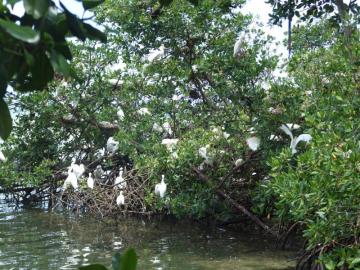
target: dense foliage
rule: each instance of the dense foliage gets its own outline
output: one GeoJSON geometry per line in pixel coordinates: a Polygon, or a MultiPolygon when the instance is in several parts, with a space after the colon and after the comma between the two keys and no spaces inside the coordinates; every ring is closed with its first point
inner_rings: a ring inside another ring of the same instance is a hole
{"type": "MultiPolygon", "coordinates": [[[[0,118],[0,137],[5,140],[10,134],[12,127],[12,121],[8,107],[4,100],[5,95],[9,85],[16,89],[24,92],[44,89],[47,85],[54,77],[55,72],[65,77],[76,76],[67,61],[72,59],[72,55],[66,38],[72,37],[76,37],[83,41],[88,38],[96,40],[106,41],[106,37],[101,31],[87,23],[85,18],[79,18],[68,10],[60,0],[58,7],[54,1],[48,0],[38,0],[34,1],[28,0],[10,0],[0,2],[0,118]],[[12,10],[16,4],[22,5],[25,11],[22,16],[15,15],[12,10]]],[[[85,10],[94,8],[104,1],[102,0],[83,0],[82,3],[85,10]]]]}
{"type": "MultiPolygon", "coordinates": [[[[105,170],[107,183],[113,183],[120,167],[124,167],[128,186],[125,192],[126,209],[175,214],[180,217],[206,218],[223,222],[234,220],[239,216],[239,205],[252,210],[272,224],[282,224],[285,229],[296,227],[303,232],[307,251],[298,266],[306,268],[317,267],[319,258],[327,269],[359,269],[359,176],[360,170],[359,115],[359,33],[355,27],[350,39],[325,20],[310,27],[299,27],[293,34],[293,56],[287,66],[287,78],[276,78],[272,75],[278,61],[269,48],[271,38],[250,27],[251,18],[240,13],[243,1],[201,1],[195,8],[190,1],[163,2],[143,1],[114,1],[108,0],[97,13],[97,18],[107,29],[108,41],[106,45],[92,41],[72,44],[73,59],[70,67],[78,75],[76,80],[57,75],[47,91],[7,95],[13,110],[17,115],[14,131],[2,149],[8,158],[7,162],[1,163],[0,178],[2,186],[16,186],[46,190],[56,193],[56,188],[62,185],[72,159],[85,164],[87,173],[94,172],[97,165],[101,164],[105,170]],[[307,143],[301,142],[291,150],[291,137],[279,128],[286,123],[295,137],[305,133],[313,139],[307,143]],[[161,178],[164,174],[168,189],[164,198],[155,197],[154,186],[161,178]],[[103,150],[110,135],[120,144],[114,156],[103,150]],[[234,55],[233,48],[237,40],[241,41],[241,53],[234,55]],[[248,139],[260,138],[260,146],[253,148],[248,139]],[[134,192],[142,199],[140,205],[134,202],[134,192]]],[[[112,186],[96,180],[97,196],[107,196],[112,186]]],[[[85,198],[92,197],[83,177],[78,193],[85,198]]],[[[124,211],[111,199],[114,211],[124,211]]]]}

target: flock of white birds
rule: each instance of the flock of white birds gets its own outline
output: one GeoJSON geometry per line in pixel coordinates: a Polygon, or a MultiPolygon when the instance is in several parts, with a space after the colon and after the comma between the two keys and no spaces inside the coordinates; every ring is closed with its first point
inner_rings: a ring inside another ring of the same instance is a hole
{"type": "MultiPolygon", "coordinates": [[[[296,124],[284,124],[279,127],[284,133],[290,137],[290,147],[292,154],[298,153],[297,152],[296,146],[302,141],[306,143],[310,142],[312,138],[310,134],[302,134],[298,136],[294,136],[291,130],[299,129],[301,127],[296,124]]],[[[74,159],[68,169],[68,175],[63,185],[63,191],[71,185],[76,191],[79,188],[78,181],[85,172],[85,168],[84,164],[77,165],[74,159]]],[[[125,204],[124,190],[126,189],[127,185],[126,181],[123,176],[124,170],[121,168],[118,175],[115,180],[114,187],[120,190],[120,192],[116,199],[116,203],[120,206],[125,204]]],[[[159,49],[151,51],[147,58],[150,63],[156,62],[165,56],[165,46],[161,45],[159,49]]],[[[204,160],[204,164],[213,165],[213,158],[208,153],[211,146],[207,145],[199,148],[198,153],[204,160]]],[[[155,194],[161,198],[165,197],[167,186],[164,175],[162,175],[161,182],[155,185],[155,194]]],[[[233,56],[239,58],[243,56],[245,39],[240,37],[235,43],[233,56]]],[[[106,148],[108,154],[113,155],[119,149],[119,143],[113,137],[109,137],[107,141],[106,148]]],[[[257,151],[259,149],[261,141],[259,137],[253,136],[246,139],[247,146],[253,151],[257,151]]],[[[154,122],[153,130],[160,132],[164,132],[165,131],[168,136],[172,136],[173,132],[169,123],[165,122],[162,126],[154,122]]],[[[177,139],[163,139],[162,142],[172,154],[175,159],[177,155],[174,149],[179,140],[177,139]]],[[[95,179],[101,179],[105,173],[99,164],[94,171],[94,175],[95,179]]],[[[95,180],[90,172],[86,182],[88,188],[93,189],[95,180]]],[[[224,137],[226,139],[231,135],[214,127],[213,132],[224,137]]],[[[151,115],[150,111],[146,108],[139,108],[138,113],[143,116],[146,115],[151,115]]],[[[117,112],[117,116],[120,121],[124,120],[125,116],[124,111],[120,108],[117,112]]],[[[239,166],[243,163],[243,159],[240,158],[235,161],[235,166],[239,166]]],[[[0,149],[0,161],[6,162],[6,158],[0,149]]],[[[279,136],[271,135],[269,140],[280,140],[279,136]]]]}

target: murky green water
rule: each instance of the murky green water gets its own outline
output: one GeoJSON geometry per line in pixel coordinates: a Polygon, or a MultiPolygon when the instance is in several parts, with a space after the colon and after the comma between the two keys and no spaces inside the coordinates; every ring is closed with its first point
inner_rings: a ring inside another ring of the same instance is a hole
{"type": "Polygon", "coordinates": [[[40,209],[26,209],[16,210],[9,208],[2,204],[0,208],[0,269],[77,269],[78,266],[96,262],[110,265],[112,254],[116,251],[121,251],[128,247],[135,247],[139,257],[139,269],[189,269],[219,269],[260,270],[291,269],[294,264],[291,253],[274,250],[270,241],[258,236],[254,236],[216,229],[209,232],[203,227],[182,222],[141,220],[120,218],[117,223],[108,224],[104,222],[87,218],[73,218],[57,213],[48,213],[40,209]]]}

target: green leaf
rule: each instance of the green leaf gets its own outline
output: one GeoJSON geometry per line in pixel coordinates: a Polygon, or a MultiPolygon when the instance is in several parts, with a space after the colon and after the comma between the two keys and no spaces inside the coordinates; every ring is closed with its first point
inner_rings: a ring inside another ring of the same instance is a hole
{"type": "Polygon", "coordinates": [[[90,265],[81,267],[79,267],[79,270],[106,270],[108,269],[104,266],[100,264],[94,264],[90,265]]]}
{"type": "Polygon", "coordinates": [[[31,15],[36,19],[38,19],[44,16],[44,15],[47,11],[49,7],[49,1],[47,0],[23,0],[24,7],[26,12],[27,13],[31,15]]]}
{"type": "Polygon", "coordinates": [[[34,56],[35,62],[31,69],[31,73],[32,75],[29,81],[22,85],[20,89],[21,90],[23,91],[42,90],[47,84],[53,78],[54,72],[53,68],[46,54],[44,53],[39,53],[35,55],[34,56]]]}
{"type": "Polygon", "coordinates": [[[96,7],[104,2],[106,0],[83,0],[83,6],[85,10],[91,9],[96,7]]]}
{"type": "Polygon", "coordinates": [[[64,5],[60,2],[61,7],[63,8],[65,13],[66,17],[67,24],[69,28],[71,33],[75,36],[79,38],[80,40],[85,41],[86,37],[85,32],[85,30],[81,21],[75,15],[68,11],[64,5]]]}
{"type": "Polygon", "coordinates": [[[12,121],[10,113],[7,105],[3,99],[0,99],[0,137],[4,140],[6,140],[9,136],[11,132],[12,128],[12,121]]]}
{"type": "Polygon", "coordinates": [[[113,270],[120,270],[121,255],[119,253],[115,253],[113,257],[112,258],[112,266],[113,270]]]}
{"type": "Polygon", "coordinates": [[[52,50],[51,53],[50,61],[55,71],[62,74],[66,77],[70,77],[71,73],[71,68],[66,59],[63,55],[59,53],[54,50],[52,50]]]}
{"type": "Polygon", "coordinates": [[[7,86],[6,73],[3,67],[4,66],[0,66],[0,98],[3,98],[6,92],[7,86]]]}
{"type": "Polygon", "coordinates": [[[40,39],[40,35],[38,32],[27,26],[20,26],[12,22],[6,21],[2,19],[0,19],[0,27],[1,27],[9,34],[13,37],[19,40],[29,43],[38,43],[40,39]]]}
{"type": "Polygon", "coordinates": [[[87,37],[93,40],[98,40],[105,43],[107,42],[107,38],[105,34],[99,30],[88,24],[84,23],[83,24],[83,25],[86,31],[87,37]]]}
{"type": "Polygon", "coordinates": [[[168,6],[174,1],[172,0],[159,0],[160,4],[163,6],[168,6]]]}
{"type": "Polygon", "coordinates": [[[35,60],[34,59],[33,55],[28,52],[27,49],[24,49],[24,54],[26,62],[29,66],[32,66],[33,65],[35,60]]]}
{"type": "MultiPolygon", "coordinates": [[[[121,256],[120,265],[120,269],[117,270],[137,270],[136,269],[137,261],[137,257],[136,253],[134,249],[129,249],[121,256]]],[[[118,269],[114,269],[116,270],[118,269]]]]}

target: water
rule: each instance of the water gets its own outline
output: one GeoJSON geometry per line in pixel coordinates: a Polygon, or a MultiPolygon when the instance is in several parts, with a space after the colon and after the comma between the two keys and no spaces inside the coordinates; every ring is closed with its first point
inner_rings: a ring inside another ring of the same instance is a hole
{"type": "Polygon", "coordinates": [[[121,252],[128,247],[134,247],[139,257],[139,269],[169,269],[180,270],[187,269],[191,270],[214,269],[269,270],[292,269],[294,265],[293,254],[274,249],[271,240],[263,237],[246,234],[241,234],[225,230],[217,229],[210,231],[193,223],[166,221],[143,220],[120,217],[117,222],[108,220],[104,222],[86,217],[72,217],[58,213],[49,213],[41,209],[26,209],[14,210],[1,203],[0,208],[0,269],[77,269],[78,266],[93,263],[101,263],[110,266],[112,254],[117,251],[121,252]]]}

